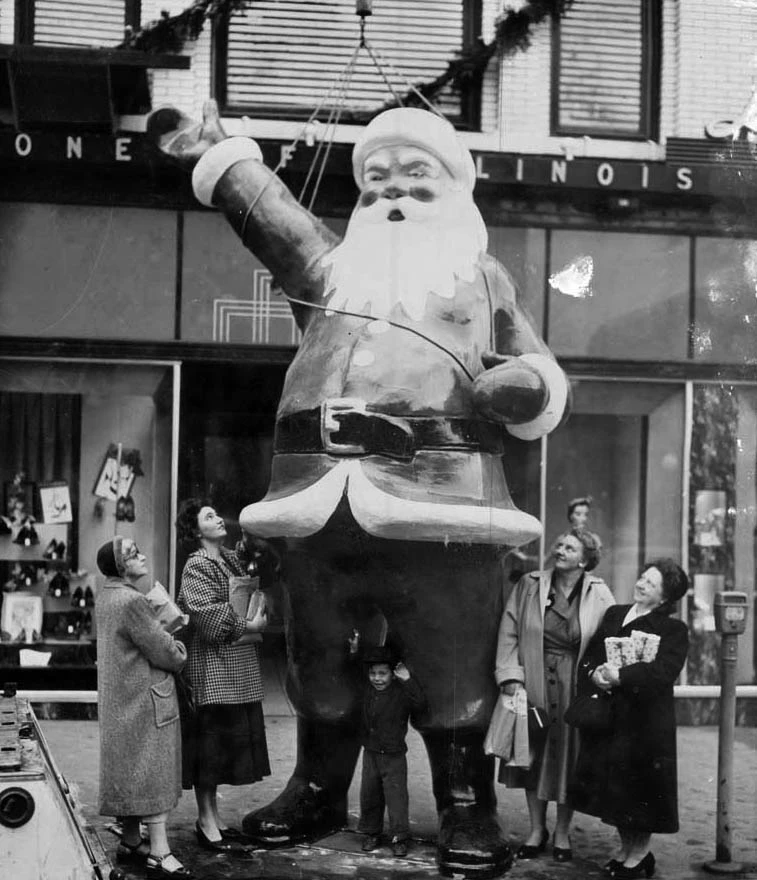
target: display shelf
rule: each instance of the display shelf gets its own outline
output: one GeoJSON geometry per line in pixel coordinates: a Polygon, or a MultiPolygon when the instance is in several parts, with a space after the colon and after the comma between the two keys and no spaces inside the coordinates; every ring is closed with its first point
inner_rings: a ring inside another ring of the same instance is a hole
{"type": "Polygon", "coordinates": [[[64,524],[50,524],[34,523],[34,528],[39,538],[39,543],[28,547],[14,543],[13,535],[0,535],[0,561],[34,564],[58,564],[68,565],[68,559],[70,555],[68,544],[68,526],[64,524]],[[44,554],[51,541],[66,544],[66,559],[60,560],[45,559],[44,554]]]}

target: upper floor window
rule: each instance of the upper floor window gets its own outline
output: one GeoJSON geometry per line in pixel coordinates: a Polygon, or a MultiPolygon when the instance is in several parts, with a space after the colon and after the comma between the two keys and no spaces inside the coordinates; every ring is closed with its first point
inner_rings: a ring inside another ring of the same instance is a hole
{"type": "Polygon", "coordinates": [[[659,0],[577,0],[555,27],[552,86],[552,134],[634,139],[656,139],[658,126],[661,15],[659,0]]]}
{"type": "Polygon", "coordinates": [[[16,0],[15,13],[15,42],[19,44],[105,48],[113,48],[124,39],[125,29],[128,25],[136,27],[139,23],[140,0],[16,0]]]}
{"type": "MultiPolygon", "coordinates": [[[[387,0],[374,4],[373,13],[366,21],[366,38],[378,56],[378,67],[363,48],[360,52],[349,84],[341,95],[338,81],[359,41],[360,28],[354,0],[257,0],[222,24],[216,32],[216,96],[226,114],[244,114],[282,118],[306,118],[326,98],[323,108],[326,114],[335,103],[343,103],[342,123],[365,121],[393,98],[383,73],[399,96],[406,94],[409,82],[415,85],[431,81],[444,72],[456,53],[480,35],[481,0],[387,0]]],[[[447,88],[435,101],[444,114],[457,125],[477,127],[478,96],[456,94],[447,88]]]]}

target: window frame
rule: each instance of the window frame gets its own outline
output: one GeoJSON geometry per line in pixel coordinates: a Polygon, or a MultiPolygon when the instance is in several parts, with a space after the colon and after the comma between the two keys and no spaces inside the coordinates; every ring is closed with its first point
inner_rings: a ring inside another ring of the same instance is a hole
{"type": "MultiPolygon", "coordinates": [[[[222,115],[230,117],[252,116],[250,117],[298,121],[308,119],[314,107],[303,105],[295,108],[283,106],[281,115],[269,107],[257,107],[253,105],[237,105],[229,103],[227,88],[229,27],[230,15],[220,15],[214,20],[212,34],[211,71],[211,94],[215,97],[222,115]]],[[[463,89],[459,92],[460,112],[459,119],[451,120],[457,129],[477,131],[481,128],[481,80],[463,89]]],[[[482,25],[482,0],[462,0],[462,48],[473,46],[480,37],[482,25]]],[[[353,124],[366,124],[375,113],[360,113],[346,121],[353,124]]]]}
{"type": "MultiPolygon", "coordinates": [[[[35,19],[36,0],[15,0],[14,13],[14,43],[18,45],[34,45],[35,19]]],[[[124,10],[124,33],[127,27],[138,29],[141,23],[141,0],[123,0],[124,10]]]]}
{"type": "Polygon", "coordinates": [[[608,140],[639,141],[658,141],[660,128],[660,100],[662,57],[662,9],[661,0],[641,0],[641,31],[642,51],[640,85],[640,121],[637,133],[624,131],[560,125],[561,20],[555,17],[553,23],[551,62],[550,114],[550,131],[552,136],[563,137],[590,137],[608,140]]]}

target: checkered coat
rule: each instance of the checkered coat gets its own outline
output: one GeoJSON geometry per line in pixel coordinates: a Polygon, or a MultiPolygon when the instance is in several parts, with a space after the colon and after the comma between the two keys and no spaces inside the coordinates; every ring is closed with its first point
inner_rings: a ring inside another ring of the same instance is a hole
{"type": "Polygon", "coordinates": [[[233,645],[245,633],[245,620],[236,613],[229,602],[229,577],[245,574],[244,567],[234,552],[222,549],[220,559],[212,557],[202,548],[188,557],[183,571],[178,604],[190,617],[191,635],[189,640],[186,673],[192,685],[196,705],[247,703],[264,699],[257,644],[233,645]]]}

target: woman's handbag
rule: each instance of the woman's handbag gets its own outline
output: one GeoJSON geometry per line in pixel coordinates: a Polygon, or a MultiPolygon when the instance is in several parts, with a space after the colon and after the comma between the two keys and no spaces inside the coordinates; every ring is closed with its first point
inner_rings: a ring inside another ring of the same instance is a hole
{"type": "Polygon", "coordinates": [[[571,702],[564,714],[564,720],[567,724],[576,728],[581,731],[598,733],[611,731],[613,724],[613,702],[611,693],[597,692],[578,696],[571,702]]]}
{"type": "Polygon", "coordinates": [[[526,768],[530,766],[529,725],[525,690],[521,690],[513,695],[499,695],[492,714],[484,745],[484,752],[499,757],[509,766],[526,768]]]}

